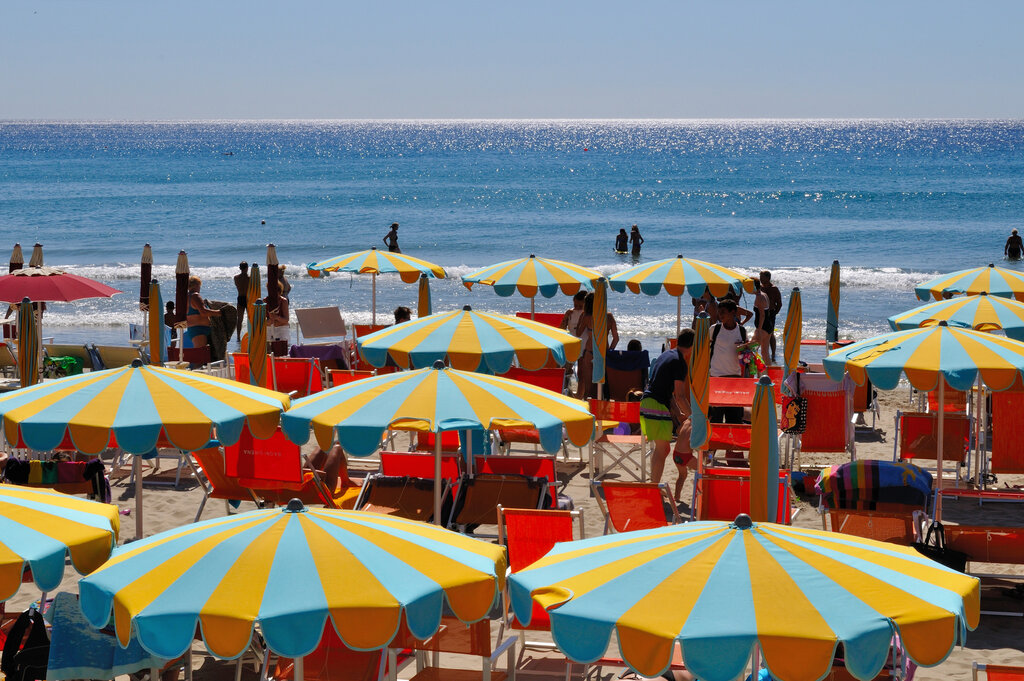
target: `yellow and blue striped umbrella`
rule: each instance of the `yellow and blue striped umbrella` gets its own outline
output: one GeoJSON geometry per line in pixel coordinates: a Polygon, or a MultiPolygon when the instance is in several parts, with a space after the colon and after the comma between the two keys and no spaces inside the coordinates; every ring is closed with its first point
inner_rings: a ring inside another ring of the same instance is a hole
{"type": "Polygon", "coordinates": [[[492,265],[462,277],[463,284],[471,290],[474,284],[491,285],[499,296],[507,297],[516,292],[525,297],[533,299],[538,293],[547,298],[553,297],[559,290],[566,295],[574,295],[581,289],[592,290],[593,284],[601,275],[595,270],[564,261],[540,258],[532,254],[527,258],[506,261],[492,265]]]}
{"type": "Polygon", "coordinates": [[[79,574],[88,574],[105,562],[116,544],[120,527],[119,513],[116,506],[90,501],[44,489],[36,489],[0,484],[0,602],[13,597],[18,591],[27,564],[36,586],[43,591],[51,591],[59,586],[64,576],[66,555],[70,555],[72,565],[79,574]]]}
{"type": "Polygon", "coordinates": [[[150,364],[160,366],[167,360],[167,351],[166,344],[167,330],[163,318],[163,300],[158,281],[154,278],[150,283],[147,294],[148,316],[148,331],[150,364]]]}
{"type": "Polygon", "coordinates": [[[429,283],[429,279],[426,274],[421,274],[419,280],[417,308],[417,317],[422,318],[432,315],[432,308],[431,293],[429,283]]]}
{"type": "Polygon", "coordinates": [[[746,515],[733,522],[697,522],[560,543],[542,559],[509,577],[511,601],[519,621],[530,622],[533,600],[548,610],[554,641],[570,659],[587,663],[603,656],[614,630],[623,659],[644,676],[657,676],[669,667],[677,642],[688,670],[701,681],[729,681],[741,676],[757,644],[773,678],[782,681],[818,681],[830,671],[838,643],[844,645],[847,670],[857,679],[872,679],[886,663],[893,633],[899,633],[904,650],[918,665],[939,664],[979,621],[980,612],[979,581],[929,560],[911,548],[835,533],[764,523],[754,525],[746,515]]]}
{"type": "Polygon", "coordinates": [[[801,292],[798,287],[794,287],[791,293],[784,326],[784,363],[785,377],[796,371],[799,365],[801,353],[802,329],[802,303],[801,292]]]}
{"type": "Polygon", "coordinates": [[[432,315],[390,327],[357,339],[358,349],[362,358],[375,367],[384,367],[389,359],[404,369],[428,368],[437,360],[446,360],[454,368],[466,371],[484,371],[496,374],[507,373],[515,358],[524,369],[533,370],[543,368],[551,358],[560,366],[577,359],[581,351],[580,339],[552,326],[524,319],[491,313],[475,311],[466,305],[463,310],[432,315]]]}
{"type": "Polygon", "coordinates": [[[1007,336],[1015,340],[1024,341],[1024,304],[1011,299],[995,296],[983,292],[979,295],[956,298],[929,303],[888,318],[889,323],[893,330],[904,330],[934,325],[941,321],[946,321],[952,326],[959,326],[980,331],[1003,330],[1007,336]]]}
{"type": "Polygon", "coordinates": [[[130,366],[72,376],[0,395],[0,414],[8,443],[23,440],[28,448],[40,451],[53,450],[68,434],[78,452],[98,454],[107,448],[113,438],[121,449],[133,454],[147,454],[156,447],[162,431],[173,446],[184,451],[196,451],[214,437],[226,445],[237,442],[245,425],[257,438],[269,438],[276,430],[281,412],[291,403],[287,395],[207,375],[146,365],[137,360],[130,366]]]}
{"type": "Polygon", "coordinates": [[[983,293],[1005,298],[1013,298],[1024,303],[1024,272],[997,267],[993,263],[988,266],[963,270],[939,276],[915,286],[915,293],[918,299],[927,301],[930,297],[940,301],[945,293],[975,295],[983,293]]]}
{"type": "Polygon", "coordinates": [[[17,364],[20,383],[23,388],[38,383],[39,379],[40,339],[34,308],[29,298],[24,298],[18,309],[17,324],[18,347],[17,364]]]}
{"type": "Polygon", "coordinates": [[[607,282],[602,276],[595,284],[592,314],[592,332],[591,336],[592,346],[592,379],[595,384],[599,384],[605,381],[605,368],[608,344],[607,282]]]}
{"type": "Polygon", "coordinates": [[[694,451],[706,449],[710,436],[710,425],[708,417],[709,401],[710,353],[710,318],[707,313],[701,312],[696,319],[694,343],[692,347],[689,366],[689,373],[691,420],[690,446],[694,451]]]}
{"type": "Polygon", "coordinates": [[[656,295],[663,290],[671,296],[680,297],[687,294],[693,297],[701,297],[707,288],[715,297],[721,297],[731,290],[738,294],[744,289],[753,293],[753,280],[738,272],[715,264],[686,258],[679,254],[677,257],[640,264],[614,275],[610,279],[611,288],[618,292],[624,292],[627,288],[634,293],[644,293],[648,295],[656,295]]]}
{"type": "Polygon", "coordinates": [[[312,277],[327,272],[346,272],[364,274],[374,274],[397,273],[405,283],[415,283],[422,273],[432,278],[446,278],[446,271],[438,265],[404,254],[378,250],[374,247],[368,250],[345,254],[310,264],[307,268],[312,277]]]}
{"type": "Polygon", "coordinates": [[[251,314],[248,327],[248,335],[249,385],[260,387],[265,386],[267,365],[267,331],[266,306],[263,300],[257,300],[251,309],[251,314]]]}
{"type": "Polygon", "coordinates": [[[250,321],[251,321],[253,313],[253,307],[257,301],[262,300],[262,290],[260,272],[258,264],[253,263],[250,268],[250,272],[246,302],[247,308],[246,312],[250,321]]]}
{"type": "Polygon", "coordinates": [[[271,652],[298,659],[316,649],[328,617],[345,645],[356,650],[382,649],[392,641],[404,619],[415,638],[426,639],[437,631],[445,606],[466,623],[485,618],[502,593],[506,564],[504,548],[422,523],[370,512],[303,508],[295,499],[284,509],[262,510],[191,524],[117,549],[106,565],[79,584],[82,611],[93,626],[104,627],[113,613],[116,634],[124,647],[134,632],[145,649],[157,657],[172,659],[189,650],[198,623],[207,649],[218,658],[236,658],[247,649],[256,624],[271,652]]]}
{"type": "Polygon", "coordinates": [[[763,376],[758,379],[751,412],[751,444],[748,458],[750,467],[750,517],[757,522],[773,521],[777,518],[778,500],[779,459],[777,415],[772,382],[768,376],[763,376]]]}
{"type": "Polygon", "coordinates": [[[501,427],[529,427],[538,429],[541,448],[552,454],[561,447],[563,425],[571,443],[579,447],[590,442],[595,421],[586,403],[540,388],[509,379],[451,369],[436,362],[432,368],[387,374],[350,383],[300,399],[281,417],[282,429],[292,441],[302,445],[308,441],[311,426],[320,448],[328,449],[336,438],[348,453],[358,457],[371,455],[380,444],[383,433],[386,429],[431,432],[451,430],[477,430],[501,427]]]}
{"type": "Polygon", "coordinates": [[[839,309],[841,297],[840,265],[838,260],[834,260],[831,267],[828,289],[828,304],[826,324],[826,343],[836,343],[838,339],[839,309]]]}

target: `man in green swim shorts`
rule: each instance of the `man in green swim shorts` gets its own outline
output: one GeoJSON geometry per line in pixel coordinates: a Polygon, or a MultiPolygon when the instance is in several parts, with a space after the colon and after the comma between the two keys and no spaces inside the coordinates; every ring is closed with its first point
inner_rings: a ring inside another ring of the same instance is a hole
{"type": "Polygon", "coordinates": [[[679,334],[676,348],[661,354],[650,367],[649,380],[640,405],[640,423],[643,434],[654,446],[651,468],[651,481],[657,483],[661,480],[673,435],[677,438],[672,458],[678,469],[678,476],[675,488],[675,497],[678,502],[689,468],[697,468],[690,446],[690,415],[688,373],[688,362],[694,339],[693,329],[684,329],[679,334]],[[673,434],[673,415],[680,425],[673,434]]]}

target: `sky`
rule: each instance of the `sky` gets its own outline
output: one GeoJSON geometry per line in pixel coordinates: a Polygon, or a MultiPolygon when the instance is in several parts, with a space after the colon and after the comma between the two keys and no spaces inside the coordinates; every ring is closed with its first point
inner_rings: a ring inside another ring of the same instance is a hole
{"type": "Polygon", "coordinates": [[[0,119],[453,118],[679,118],[1020,117],[1024,111],[1024,3],[1018,0],[969,2],[903,0],[729,1],[614,2],[561,0],[501,2],[230,0],[0,0],[0,119]]]}

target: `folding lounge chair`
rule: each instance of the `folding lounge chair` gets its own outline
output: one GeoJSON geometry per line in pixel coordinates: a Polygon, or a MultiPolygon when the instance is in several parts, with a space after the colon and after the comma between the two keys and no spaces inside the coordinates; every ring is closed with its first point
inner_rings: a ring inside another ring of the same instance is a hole
{"type": "Polygon", "coordinates": [[[606,480],[592,482],[593,491],[599,507],[605,518],[604,534],[608,534],[612,530],[622,532],[657,528],[682,522],[676,506],[666,483],[648,483],[624,482],[606,480]]]}
{"type": "MultiPolygon", "coordinates": [[[[441,435],[442,453],[455,453],[461,451],[460,431],[442,431],[441,435]]],[[[435,433],[418,431],[416,434],[416,441],[415,445],[416,451],[427,452],[435,452],[436,437],[435,433]]]]}
{"type": "Polygon", "coordinates": [[[373,371],[365,371],[338,369],[328,369],[327,371],[330,387],[335,387],[358,380],[374,377],[373,371]]]}
{"type": "MultiPolygon", "coordinates": [[[[709,406],[751,409],[756,388],[756,382],[753,378],[711,377],[709,381],[709,406]]],[[[708,450],[713,452],[720,451],[732,452],[739,451],[750,451],[751,427],[749,423],[710,423],[708,450]]]]}
{"type": "Polygon", "coordinates": [[[985,673],[987,677],[987,681],[1024,681],[1024,666],[1016,666],[996,665],[974,662],[972,665],[972,681],[979,681],[979,672],[985,673]]]}
{"type": "MultiPolygon", "coordinates": [[[[746,468],[722,467],[706,467],[702,462],[695,473],[693,495],[691,505],[691,520],[709,520],[732,521],[741,513],[750,513],[750,470],[746,468]]],[[[788,469],[779,470],[777,514],[773,522],[790,525],[792,519],[791,502],[790,475],[788,469]]]]}
{"type": "Polygon", "coordinates": [[[236,479],[239,485],[252,490],[255,495],[265,501],[279,505],[287,504],[291,498],[298,498],[307,504],[323,504],[330,508],[352,508],[359,494],[359,487],[348,479],[346,471],[339,471],[338,484],[335,490],[328,490],[317,471],[303,469],[303,458],[300,448],[285,437],[279,428],[271,438],[263,440],[254,438],[245,428],[237,444],[225,447],[225,475],[236,479]]]}
{"type": "Polygon", "coordinates": [[[542,479],[518,475],[481,474],[479,475],[465,475],[460,479],[454,503],[447,527],[468,533],[473,531],[478,525],[498,525],[497,509],[498,505],[506,507],[540,509],[544,503],[548,484],[542,479]]]}
{"type": "MultiPolygon", "coordinates": [[[[348,648],[340,638],[330,620],[325,623],[323,634],[315,650],[302,658],[303,681],[382,681],[386,678],[390,678],[391,670],[388,666],[388,658],[387,649],[364,651],[359,651],[348,648]]],[[[271,677],[275,681],[289,681],[294,679],[294,659],[285,657],[279,657],[271,677]]],[[[412,661],[411,652],[407,649],[396,655],[396,672],[412,661]]]]}
{"type": "Polygon", "coordinates": [[[490,621],[486,618],[468,626],[453,616],[444,616],[439,631],[427,641],[415,640],[405,629],[396,636],[389,651],[389,668],[397,668],[397,649],[411,649],[421,654],[416,654],[417,672],[409,681],[476,681],[481,678],[485,681],[514,681],[516,670],[515,636],[492,643],[490,621]],[[479,657],[482,661],[482,670],[460,669],[440,666],[440,653],[479,657]],[[506,655],[506,670],[497,672],[494,668],[502,655],[506,655]]]}
{"type": "Polygon", "coordinates": [[[0,371],[6,376],[15,376],[17,372],[17,358],[13,347],[10,343],[4,342],[0,344],[0,371]]]}
{"type": "Polygon", "coordinates": [[[627,401],[629,394],[633,391],[644,389],[650,364],[649,354],[646,350],[634,351],[625,351],[609,350],[606,359],[606,398],[615,401],[627,401]]]}
{"type": "MultiPolygon", "coordinates": [[[[829,509],[827,513],[831,531],[849,535],[908,546],[918,540],[917,523],[912,511],[905,513],[843,509],[829,509]]],[[[920,509],[917,513],[924,513],[920,509]]]]}
{"type": "Polygon", "coordinates": [[[351,324],[353,339],[352,344],[353,350],[352,355],[353,357],[348,368],[361,370],[369,368],[374,368],[362,360],[354,349],[357,347],[357,339],[383,329],[388,328],[389,325],[357,324],[351,324]]]}
{"type": "Polygon", "coordinates": [[[511,474],[543,479],[548,484],[548,493],[544,507],[552,509],[561,508],[572,511],[573,503],[572,498],[556,493],[560,486],[560,482],[557,476],[554,457],[548,456],[475,456],[473,463],[473,471],[477,474],[511,474]]]}
{"type": "Polygon", "coordinates": [[[288,394],[294,398],[305,397],[323,390],[323,379],[318,360],[314,358],[273,357],[270,361],[269,368],[273,378],[274,390],[288,394]]]}
{"type": "Polygon", "coordinates": [[[826,374],[806,373],[801,376],[801,396],[807,399],[807,425],[805,431],[798,437],[794,457],[789,467],[795,469],[799,469],[799,458],[802,453],[849,453],[851,461],[856,458],[853,419],[853,382],[847,378],[840,382],[832,382],[826,374]]]}
{"type": "MultiPolygon", "coordinates": [[[[579,539],[585,538],[585,527],[582,510],[574,511],[520,509],[498,506],[498,544],[507,546],[510,572],[514,573],[532,564],[549,552],[557,542],[574,541],[573,523],[576,519],[579,524],[579,539]]],[[[498,637],[500,641],[506,627],[518,633],[521,658],[527,648],[551,651],[558,649],[555,644],[545,641],[527,641],[526,631],[550,631],[550,619],[546,610],[534,602],[529,626],[524,625],[511,613],[507,614],[500,627],[498,637]]]]}
{"type": "Polygon", "coordinates": [[[298,344],[312,345],[327,345],[336,344],[347,336],[348,332],[346,324],[337,306],[327,306],[329,307],[307,308],[294,310],[298,329],[297,338],[298,344]],[[321,341],[326,338],[336,339],[328,342],[321,341]],[[310,343],[309,340],[317,340],[321,342],[310,343]]]}
{"type": "MultiPolygon", "coordinates": [[[[436,481],[431,478],[418,478],[406,476],[386,476],[379,474],[370,474],[365,480],[355,505],[356,509],[392,515],[408,519],[429,522],[433,521],[434,493],[436,481]]],[[[442,480],[442,498],[448,502],[442,509],[442,517],[450,510],[450,496],[447,486],[447,481],[442,480]]]]}
{"type": "MultiPolygon", "coordinates": [[[[947,384],[944,389],[943,401],[946,413],[967,413],[968,407],[968,391],[962,391],[953,389],[947,384]]],[[[938,391],[934,390],[927,393],[927,406],[928,412],[938,412],[938,391]]]]}
{"type": "MultiPolygon", "coordinates": [[[[937,452],[938,413],[905,412],[896,411],[896,436],[894,440],[894,461],[936,460],[937,452]]],[[[969,467],[969,459],[967,455],[971,434],[971,418],[965,414],[953,413],[945,413],[944,420],[943,461],[945,465],[956,470],[956,479],[960,478],[960,466],[966,462],[969,467]]],[[[941,487],[941,481],[936,481],[937,486],[941,487]]]]}
{"type": "MultiPolygon", "coordinates": [[[[532,320],[536,322],[559,328],[563,317],[563,315],[558,313],[549,313],[535,312],[533,316],[532,320]]],[[[516,311],[515,316],[524,319],[531,319],[531,312],[516,311]]]]}
{"type": "Polygon", "coordinates": [[[106,369],[112,369],[130,365],[135,359],[141,359],[141,354],[138,347],[126,346],[109,346],[95,345],[95,349],[98,353],[103,364],[106,369]]]}
{"type": "MultiPolygon", "coordinates": [[[[590,464],[590,480],[599,480],[605,478],[613,471],[618,469],[638,482],[643,482],[648,479],[648,444],[642,432],[638,435],[620,435],[612,433],[604,433],[591,443],[590,464]],[[606,466],[603,459],[607,455],[611,462],[606,466]]],[[[626,423],[632,425],[639,425],[640,415],[640,402],[621,402],[598,400],[589,400],[589,407],[591,412],[599,422],[626,423]]]]}
{"type": "MultiPolygon", "coordinates": [[[[247,353],[231,353],[231,360],[234,367],[234,379],[239,382],[249,384],[250,378],[250,368],[249,357],[247,353]]],[[[267,359],[264,383],[261,387],[269,389],[274,389],[273,384],[272,363],[273,359],[271,355],[267,355],[267,359]]]]}
{"type": "Polygon", "coordinates": [[[521,382],[558,393],[562,393],[564,382],[564,370],[561,368],[545,368],[533,371],[529,371],[518,367],[513,367],[501,377],[521,382]]]}
{"type": "Polygon", "coordinates": [[[199,478],[204,494],[197,511],[194,522],[199,521],[208,499],[224,499],[226,513],[230,514],[230,501],[251,500],[259,506],[261,502],[251,489],[244,487],[235,479],[227,476],[225,470],[225,455],[218,446],[194,451],[192,455],[196,460],[206,479],[199,478]]]}

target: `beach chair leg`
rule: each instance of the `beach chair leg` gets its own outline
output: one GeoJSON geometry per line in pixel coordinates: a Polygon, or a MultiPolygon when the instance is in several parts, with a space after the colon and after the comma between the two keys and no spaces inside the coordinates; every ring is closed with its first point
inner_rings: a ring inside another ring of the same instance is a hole
{"type": "Polygon", "coordinates": [[[204,496],[200,503],[195,517],[193,522],[198,522],[202,514],[209,496],[207,492],[204,496]]]}

